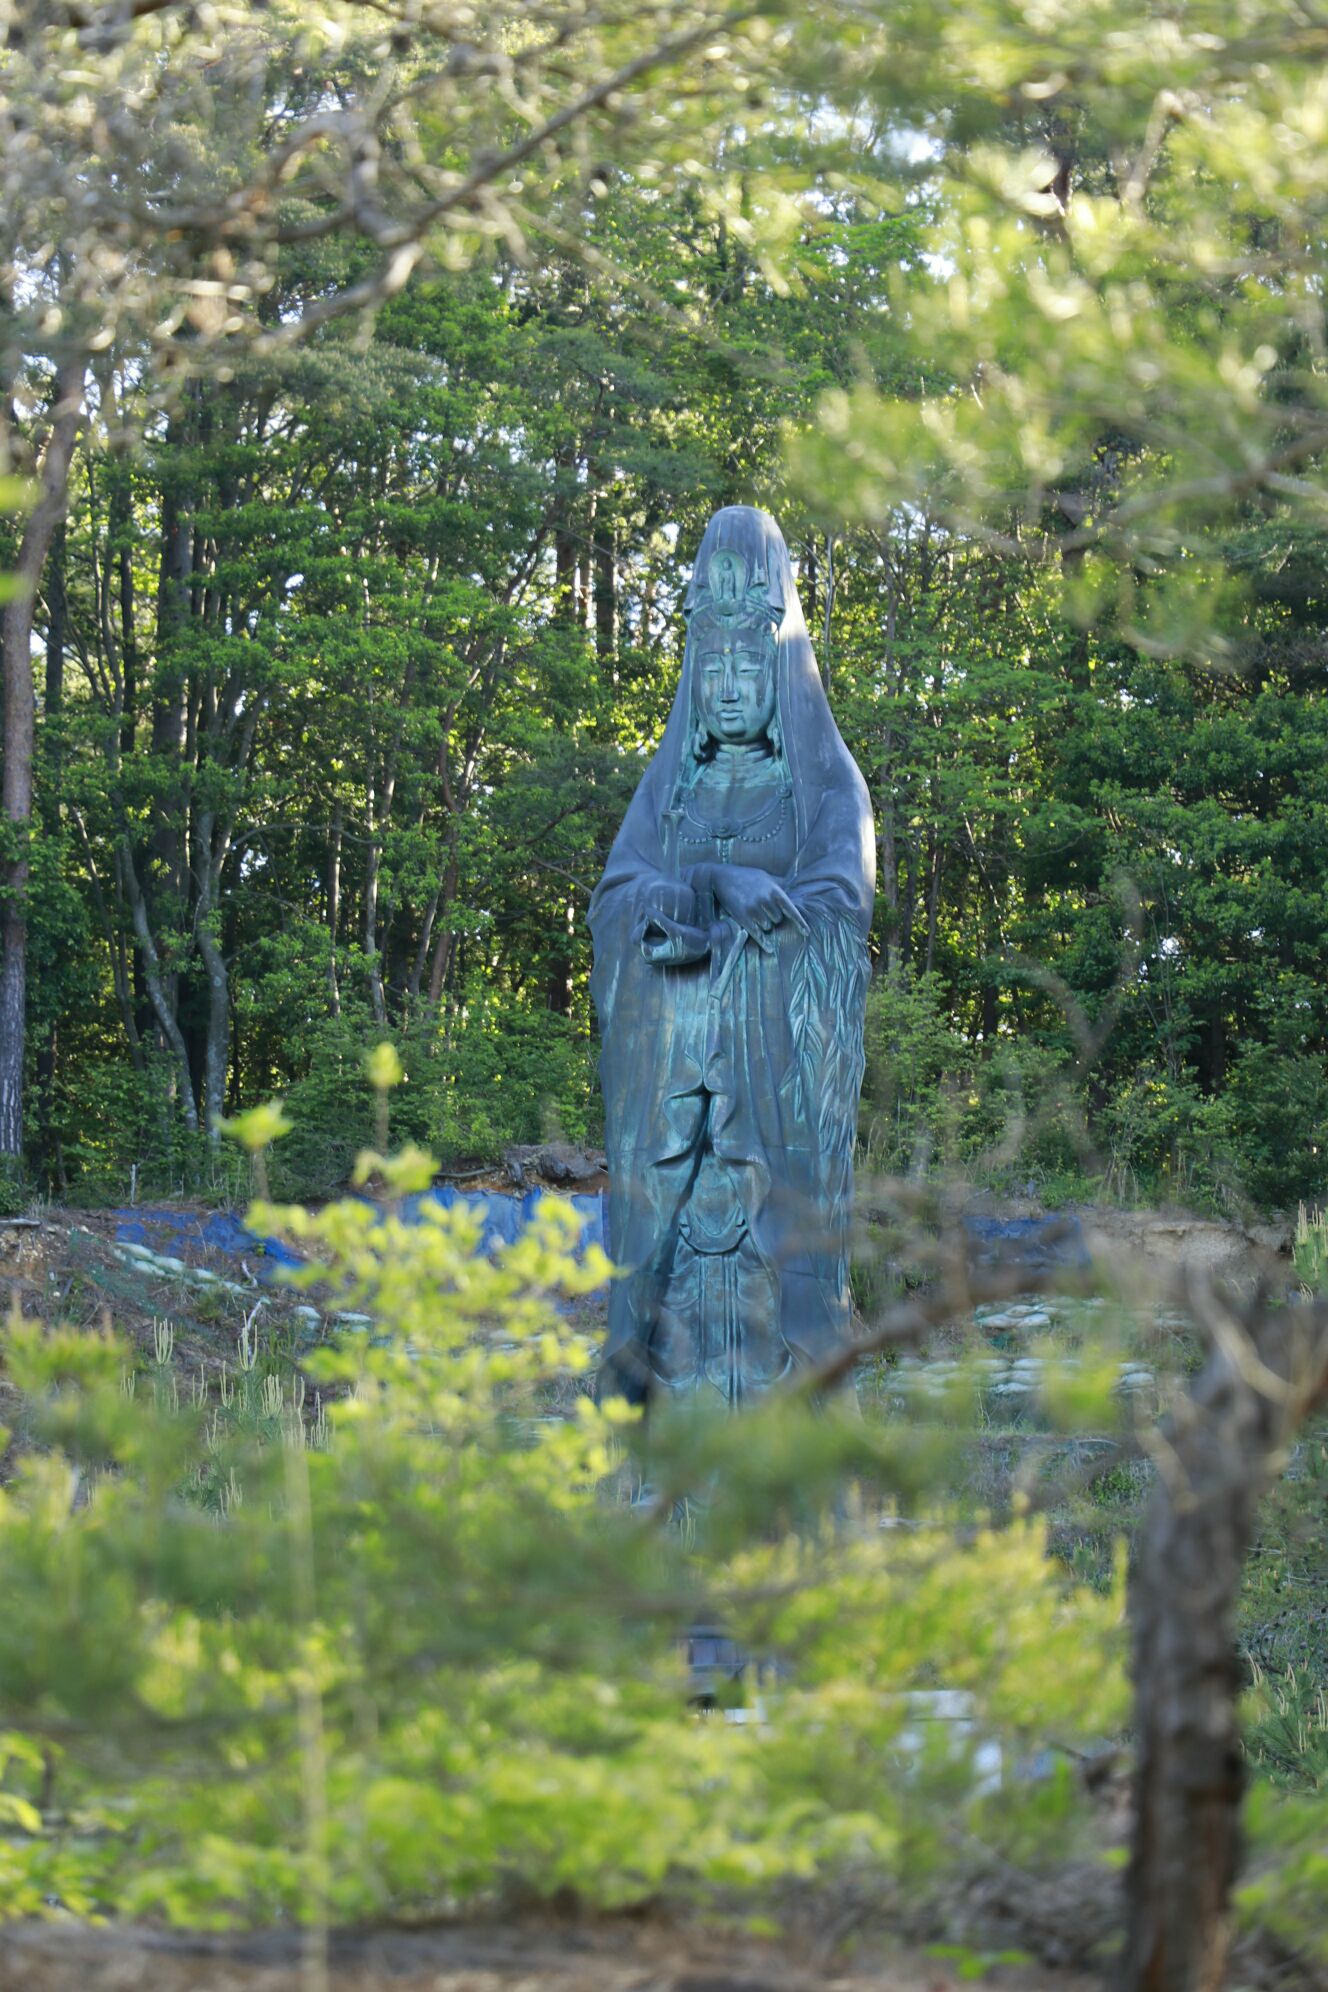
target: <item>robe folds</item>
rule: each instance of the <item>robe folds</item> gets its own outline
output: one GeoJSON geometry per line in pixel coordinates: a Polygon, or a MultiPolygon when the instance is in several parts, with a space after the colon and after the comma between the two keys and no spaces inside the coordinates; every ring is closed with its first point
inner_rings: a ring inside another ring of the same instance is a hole
{"type": "MultiPolygon", "coordinates": [[[[714,584],[745,589],[746,614],[764,618],[774,634],[775,716],[770,729],[783,815],[780,837],[744,841],[741,825],[703,858],[766,869],[779,879],[802,919],[783,919],[759,944],[719,911],[696,864],[698,838],[686,835],[686,799],[707,741],[694,704],[692,634],[664,736],[635,793],[590,906],[610,1180],[608,1249],[623,1275],[612,1284],[601,1390],[644,1401],[657,1379],[651,1348],[684,1217],[709,1151],[741,1203],[748,1238],[777,1290],[778,1331],[794,1362],[815,1363],[849,1334],[847,1266],[852,1203],[852,1156],[863,1067],[863,1015],[868,972],[866,943],[874,897],[874,830],[867,789],[835,726],[813,655],[785,543],[773,519],[750,507],[729,507],[713,516],[699,550],[685,605],[689,618],[712,604],[714,584]]],[[[692,1222],[705,1221],[701,1195],[692,1222]]]]}

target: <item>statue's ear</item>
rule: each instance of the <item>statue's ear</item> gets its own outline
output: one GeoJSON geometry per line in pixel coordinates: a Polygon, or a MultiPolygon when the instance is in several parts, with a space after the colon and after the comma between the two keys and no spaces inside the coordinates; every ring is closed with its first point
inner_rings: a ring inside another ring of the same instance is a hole
{"type": "Polygon", "coordinates": [[[704,725],[698,722],[694,730],[692,738],[692,752],[695,759],[699,761],[704,759],[709,740],[709,735],[704,725]]]}

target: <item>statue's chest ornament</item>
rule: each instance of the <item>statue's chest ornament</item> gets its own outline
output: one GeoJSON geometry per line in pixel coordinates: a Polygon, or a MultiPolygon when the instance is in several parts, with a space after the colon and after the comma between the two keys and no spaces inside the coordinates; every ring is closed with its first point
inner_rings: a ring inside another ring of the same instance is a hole
{"type": "Polygon", "coordinates": [[[771,842],[779,836],[784,824],[788,798],[782,787],[754,813],[739,819],[726,818],[710,822],[698,814],[690,797],[685,807],[685,821],[698,834],[682,833],[682,843],[696,847],[714,844],[719,847],[721,861],[727,861],[733,844],[740,840],[750,845],[771,842]]]}

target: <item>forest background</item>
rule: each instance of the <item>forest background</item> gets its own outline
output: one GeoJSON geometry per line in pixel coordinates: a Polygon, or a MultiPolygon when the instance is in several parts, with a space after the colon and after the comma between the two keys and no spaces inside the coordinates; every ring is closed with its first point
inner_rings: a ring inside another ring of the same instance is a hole
{"type": "MultiPolygon", "coordinates": [[[[406,1063],[396,1125],[462,1170],[521,1140],[599,1134],[585,904],[677,680],[688,559],[716,505],[766,504],[788,536],[834,709],[876,802],[879,872],[864,1138],[875,1161],[904,1170],[958,1161],[1003,1190],[1171,1198],[1231,1210],[1316,1198],[1328,1182],[1323,508],[1302,477],[1322,392],[1308,318],[1317,179],[1284,132],[1323,114],[1307,25],[1290,16],[1255,105],[1271,25],[1253,9],[1244,45],[1188,8],[1170,25],[1143,8],[1094,71],[1086,21],[942,9],[927,27],[850,8],[718,44],[680,63],[687,86],[635,156],[593,129],[530,184],[424,238],[410,281],[379,283],[365,231],[335,230],[299,184],[251,292],[225,244],[191,243],[187,278],[56,227],[43,247],[19,199],[10,226],[8,437],[13,468],[33,470],[61,391],[78,374],[66,506],[31,594],[37,766],[27,907],[26,1172],[49,1195],[95,1203],[140,1191],[233,1193],[216,1119],[282,1093],[298,1130],[273,1158],[280,1192],[317,1196],[342,1181],[373,1125],[363,1048],[389,1034],[406,1063]],[[1232,206],[1232,144],[1274,176],[1232,206]]],[[[202,120],[159,97],[135,169],[234,184],[223,134],[228,63],[264,77],[248,170],[375,72],[352,7],[335,34],[276,15],[258,53],[223,20],[202,120]]],[[[81,127],[101,135],[107,189],[127,178],[105,118],[132,60],[188,61],[166,9],[101,51],[97,76],[34,61],[49,165],[81,127]]],[[[0,559],[20,563],[25,513],[17,511],[0,559]]]]}

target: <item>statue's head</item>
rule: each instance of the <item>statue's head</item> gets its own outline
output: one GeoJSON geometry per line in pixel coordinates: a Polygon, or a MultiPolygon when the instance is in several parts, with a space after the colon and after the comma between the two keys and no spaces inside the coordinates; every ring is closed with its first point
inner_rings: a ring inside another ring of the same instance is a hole
{"type": "Polygon", "coordinates": [[[768,738],[776,707],[776,643],[768,613],[763,617],[726,620],[708,613],[694,618],[691,628],[693,701],[699,729],[707,739],[724,744],[751,744],[768,738]]]}
{"type": "MultiPolygon", "coordinates": [[[[701,556],[689,592],[689,646],[698,747],[704,752],[712,744],[750,744],[769,738],[777,704],[776,664],[777,646],[765,562],[753,557],[753,549],[728,544],[701,556]]],[[[763,515],[733,509],[729,517],[759,521],[763,515]]]]}

